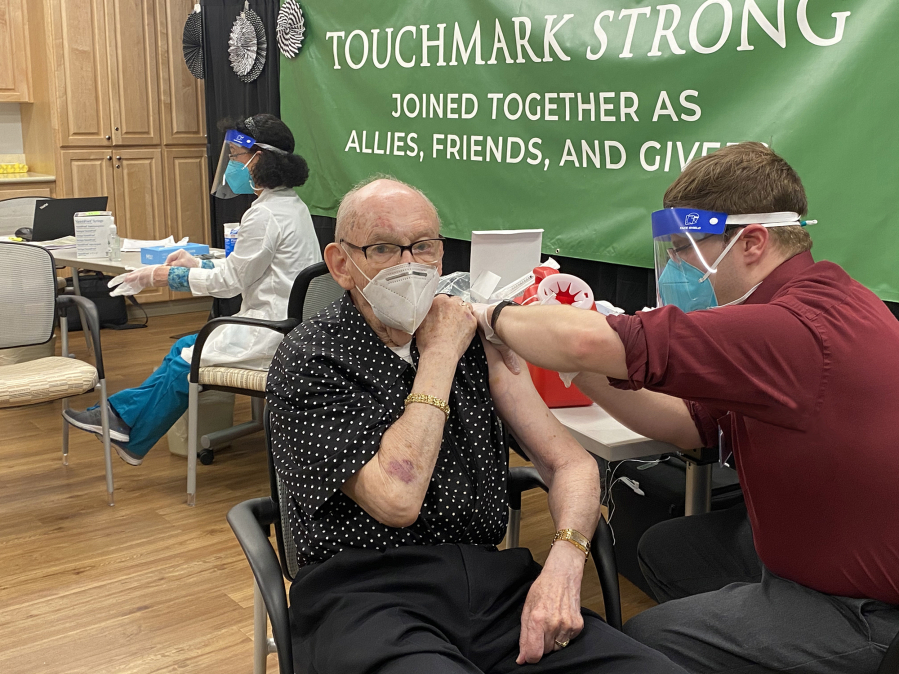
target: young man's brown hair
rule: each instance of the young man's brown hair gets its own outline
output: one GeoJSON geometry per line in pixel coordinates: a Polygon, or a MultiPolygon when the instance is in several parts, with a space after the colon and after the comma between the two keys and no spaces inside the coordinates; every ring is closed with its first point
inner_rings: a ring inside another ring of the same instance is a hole
{"type": "MultiPolygon", "coordinates": [[[[756,142],[745,142],[723,148],[689,163],[682,173],[666,191],[663,202],[664,208],[693,208],[726,213],[730,215],[777,212],[795,212],[802,216],[807,212],[807,198],[800,178],[787,162],[764,144],[756,142]]],[[[781,250],[791,256],[811,249],[812,241],[807,231],[799,226],[769,227],[772,240],[781,250]]]]}

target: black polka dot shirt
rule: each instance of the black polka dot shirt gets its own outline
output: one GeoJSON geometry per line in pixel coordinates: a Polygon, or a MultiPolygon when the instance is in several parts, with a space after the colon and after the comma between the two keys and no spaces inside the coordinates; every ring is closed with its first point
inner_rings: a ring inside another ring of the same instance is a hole
{"type": "Polygon", "coordinates": [[[498,544],[505,534],[507,515],[507,457],[502,438],[502,429],[489,393],[487,361],[480,339],[475,337],[457,367],[449,402],[451,411],[431,480],[417,521],[407,528],[393,528],[378,522],[339,489],[345,481],[358,471],[378,452],[382,435],[403,414],[405,397],[410,394],[420,353],[412,342],[412,366],[391,350],[376,335],[347,295],[287,335],[274,357],[268,376],[267,391],[275,469],[290,494],[289,523],[301,565],[323,561],[346,548],[386,549],[406,545],[433,545],[443,543],[498,544]]]}

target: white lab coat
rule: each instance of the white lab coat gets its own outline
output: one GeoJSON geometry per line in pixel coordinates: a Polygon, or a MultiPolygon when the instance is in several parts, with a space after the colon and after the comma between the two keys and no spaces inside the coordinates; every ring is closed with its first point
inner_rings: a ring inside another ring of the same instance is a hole
{"type": "MultiPolygon", "coordinates": [[[[318,242],[308,208],[292,188],[264,189],[242,218],[234,250],[228,257],[214,261],[215,269],[190,268],[189,283],[193,295],[227,298],[242,294],[241,310],[235,316],[277,320],[287,319],[288,300],[295,278],[306,267],[322,260],[318,242]]],[[[282,337],[280,333],[264,328],[231,325],[217,328],[204,345],[201,366],[220,366],[267,370],[282,337]]],[[[181,357],[190,363],[193,346],[182,350],[181,357]]]]}

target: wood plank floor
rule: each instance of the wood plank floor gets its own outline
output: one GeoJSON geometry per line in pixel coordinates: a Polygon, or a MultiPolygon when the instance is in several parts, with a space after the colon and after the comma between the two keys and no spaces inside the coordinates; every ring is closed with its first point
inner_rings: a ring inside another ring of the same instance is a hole
{"type": "MultiPolygon", "coordinates": [[[[268,485],[262,435],[244,438],[218,453],[214,465],[198,467],[197,506],[185,507],[186,459],[171,454],[164,438],[139,467],[128,466],[113,455],[116,507],[106,506],[102,446],[92,435],[72,429],[69,466],[62,466],[60,402],[0,411],[0,672],[7,674],[140,674],[185,672],[248,673],[252,671],[252,575],[224,517],[230,507],[243,500],[267,494],[268,485]]],[[[103,330],[103,351],[110,392],[141,383],[172,346],[171,335],[200,328],[206,313],[151,318],[150,328],[119,332],[103,330]]],[[[539,561],[545,560],[553,530],[543,493],[525,495],[521,539],[539,561]]],[[[655,603],[622,577],[623,610],[626,619],[655,603]]],[[[587,568],[583,590],[583,604],[602,613],[601,596],[592,561],[587,568]]],[[[87,359],[84,340],[75,332],[69,348],[80,358],[87,359]]],[[[250,419],[248,399],[238,397],[235,421],[250,419]]],[[[82,408],[96,402],[96,393],[71,399],[71,407],[82,408]]],[[[276,657],[269,657],[268,672],[277,672],[276,657]]]]}

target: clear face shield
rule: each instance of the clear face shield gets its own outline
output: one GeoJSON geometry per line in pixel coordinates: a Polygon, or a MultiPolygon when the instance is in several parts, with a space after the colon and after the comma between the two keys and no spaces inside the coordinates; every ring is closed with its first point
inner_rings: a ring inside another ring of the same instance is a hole
{"type": "Polygon", "coordinates": [[[793,212],[729,215],[725,213],[685,208],[672,208],[652,212],[652,223],[658,306],[674,305],[686,312],[716,307],[718,303],[710,278],[726,255],[741,237],[743,229],[736,230],[726,243],[721,237],[728,227],[743,227],[750,224],[759,224],[767,227],[811,225],[817,221],[800,221],[798,214],[793,212]]]}
{"type": "Polygon", "coordinates": [[[252,156],[251,148],[256,144],[255,139],[236,130],[227,130],[212,186],[211,194],[221,199],[229,199],[242,194],[253,194],[252,181],[246,161],[252,156]],[[249,192],[247,191],[248,181],[250,186],[249,192]]]}

